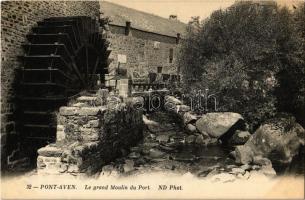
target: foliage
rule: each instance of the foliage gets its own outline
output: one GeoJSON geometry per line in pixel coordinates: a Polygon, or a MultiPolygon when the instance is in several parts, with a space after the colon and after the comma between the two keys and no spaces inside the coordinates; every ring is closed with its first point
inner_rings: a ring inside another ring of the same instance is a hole
{"type": "Polygon", "coordinates": [[[284,49],[284,53],[282,56],[282,61],[283,65],[281,69],[280,73],[278,73],[278,78],[280,83],[280,87],[276,88],[276,94],[278,98],[278,105],[280,110],[286,111],[294,114],[302,125],[305,126],[305,1],[301,6],[296,9],[289,21],[287,20],[282,20],[287,23],[282,26],[288,26],[291,31],[289,35],[287,33],[286,38],[288,38],[289,36],[290,46],[282,46],[282,49],[284,49]]]}
{"type": "Polygon", "coordinates": [[[181,50],[180,65],[183,76],[184,87],[186,94],[193,90],[203,90],[208,88],[211,93],[217,93],[220,111],[231,111],[241,113],[251,124],[253,129],[263,121],[275,115],[277,110],[281,110],[293,112],[292,107],[298,108],[300,101],[304,103],[304,65],[304,12],[304,5],[293,13],[286,8],[279,8],[275,3],[265,6],[249,2],[239,2],[225,10],[218,10],[213,13],[210,18],[200,22],[198,17],[194,17],[188,24],[188,35],[181,50]],[[285,92],[288,99],[280,99],[285,92]],[[288,104],[293,102],[294,106],[289,106],[288,104]]]}

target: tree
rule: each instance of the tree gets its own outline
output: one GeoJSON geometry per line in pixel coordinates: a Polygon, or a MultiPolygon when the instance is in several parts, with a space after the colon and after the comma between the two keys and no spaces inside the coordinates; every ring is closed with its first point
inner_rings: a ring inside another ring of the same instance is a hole
{"type": "Polygon", "coordinates": [[[283,64],[277,77],[280,83],[276,91],[278,99],[278,104],[279,110],[289,112],[294,114],[297,118],[299,122],[305,126],[305,2],[303,2],[294,12],[290,17],[286,17],[289,15],[286,9],[281,9],[281,14],[280,23],[281,27],[278,28],[281,30],[285,30],[285,27],[289,27],[287,31],[282,31],[280,39],[278,42],[281,44],[280,49],[281,60],[283,64]]]}
{"type": "MultiPolygon", "coordinates": [[[[296,76],[296,71],[300,70],[304,70],[304,52],[300,51],[303,47],[299,44],[304,33],[304,17],[304,11],[295,11],[296,22],[293,22],[293,14],[286,8],[278,8],[276,4],[263,5],[250,2],[239,2],[225,10],[216,10],[208,19],[198,23],[198,18],[194,18],[189,24],[187,37],[183,44],[180,61],[183,77],[185,93],[194,89],[201,90],[208,88],[211,91],[218,94],[219,107],[221,111],[232,111],[241,113],[250,123],[253,130],[263,121],[275,115],[277,111],[285,111],[285,104],[281,105],[284,100],[275,95],[285,92],[293,87],[301,88],[291,96],[298,96],[302,90],[300,85],[302,81],[296,80],[285,80],[285,74],[289,71],[292,76],[296,76]],[[292,84],[280,93],[278,88],[283,88],[283,84],[288,84],[292,84]],[[300,34],[299,38],[294,36],[300,34]]],[[[297,77],[301,78],[302,73],[298,72],[297,77]]]]}

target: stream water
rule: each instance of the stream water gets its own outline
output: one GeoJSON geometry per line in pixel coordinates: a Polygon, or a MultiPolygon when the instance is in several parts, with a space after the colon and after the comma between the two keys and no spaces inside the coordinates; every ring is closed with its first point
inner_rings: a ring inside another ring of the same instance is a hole
{"type": "MultiPolygon", "coordinates": [[[[138,173],[144,173],[148,171],[161,171],[163,172],[168,170],[172,172],[183,173],[190,172],[199,177],[206,177],[210,175],[225,173],[243,173],[248,170],[259,169],[259,166],[245,166],[237,165],[234,160],[230,155],[230,153],[235,147],[221,145],[217,142],[212,145],[197,144],[196,139],[191,143],[187,143],[186,141],[190,134],[185,132],[182,127],[179,127],[176,120],[169,114],[159,112],[147,115],[147,119],[154,125],[148,125],[144,131],[144,139],[134,147],[130,148],[123,156],[104,168],[103,171],[108,168],[119,171],[120,174],[127,175],[138,173]]],[[[289,165],[281,165],[275,163],[273,167],[276,171],[276,175],[282,175],[291,174],[304,176],[304,152],[303,154],[303,158],[295,158],[293,162],[289,165]]],[[[194,139],[199,136],[194,135],[194,139]]]]}

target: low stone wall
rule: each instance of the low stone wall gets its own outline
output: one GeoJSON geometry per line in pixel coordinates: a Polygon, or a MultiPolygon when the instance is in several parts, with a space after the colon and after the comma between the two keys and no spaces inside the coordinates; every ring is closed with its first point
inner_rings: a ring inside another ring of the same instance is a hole
{"type": "Polygon", "coordinates": [[[182,126],[185,126],[186,129],[192,132],[195,132],[196,130],[195,123],[200,117],[191,112],[191,110],[190,106],[185,105],[178,99],[172,96],[167,95],[164,99],[164,107],[166,111],[172,114],[178,118],[179,119],[182,126]]]}
{"type": "Polygon", "coordinates": [[[199,116],[192,112],[191,108],[189,106],[185,105],[178,99],[172,96],[165,96],[164,100],[165,104],[164,106],[166,111],[170,113],[179,120],[181,125],[190,136],[186,139],[187,143],[191,144],[195,142],[196,144],[211,145],[220,144],[239,145],[244,144],[249,138],[251,134],[246,130],[246,126],[245,122],[243,118],[240,114],[236,113],[228,112],[208,113],[199,116]]]}
{"type": "Polygon", "coordinates": [[[180,127],[184,129],[186,134],[188,135],[185,139],[185,143],[188,145],[200,145],[198,146],[204,145],[202,146],[213,145],[218,144],[217,139],[209,137],[208,135],[204,134],[203,134],[197,129],[196,124],[197,120],[201,118],[201,116],[199,116],[192,112],[190,106],[184,105],[183,102],[172,96],[168,95],[164,97],[164,107],[166,112],[170,113],[173,117],[177,118],[180,127]]]}
{"type": "Polygon", "coordinates": [[[127,99],[122,103],[117,97],[108,98],[107,105],[101,105],[100,99],[96,96],[81,96],[69,106],[60,108],[57,121],[57,138],[56,143],[51,144],[38,150],[37,167],[39,173],[57,174],[60,173],[93,173],[112,160],[121,154],[121,150],[137,143],[142,137],[143,122],[142,121],[142,110],[135,109],[135,102],[133,98],[127,99]]]}

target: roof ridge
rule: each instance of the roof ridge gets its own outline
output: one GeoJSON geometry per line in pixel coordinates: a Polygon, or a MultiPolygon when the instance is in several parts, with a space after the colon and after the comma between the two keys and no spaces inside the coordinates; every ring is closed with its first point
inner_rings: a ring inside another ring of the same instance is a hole
{"type": "Polygon", "coordinates": [[[100,2],[101,6],[101,11],[104,15],[109,17],[112,24],[116,25],[125,26],[127,21],[131,21],[132,27],[137,29],[155,33],[158,33],[164,35],[173,36],[175,37],[179,32],[182,36],[186,34],[186,30],[187,24],[177,20],[173,20],[169,19],[153,14],[137,10],[138,9],[131,8],[104,0],[100,2]]]}
{"type": "MultiPolygon", "coordinates": [[[[179,20],[171,20],[167,18],[157,15],[156,14],[143,11],[139,10],[126,6],[125,6],[111,2],[110,2],[106,0],[102,0],[101,2],[103,3],[103,2],[111,4],[119,7],[127,9],[125,8],[128,8],[129,9],[137,12],[140,13],[147,15],[149,15],[159,18],[172,22],[174,22],[181,23],[186,25],[187,24],[179,20]]],[[[102,6],[101,9],[103,9],[102,6]]]]}

